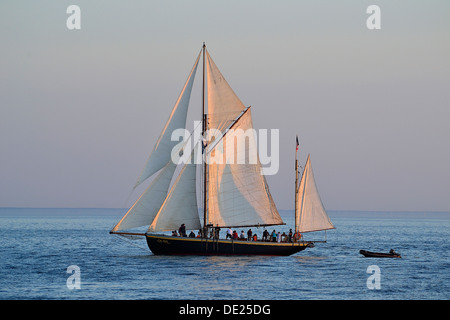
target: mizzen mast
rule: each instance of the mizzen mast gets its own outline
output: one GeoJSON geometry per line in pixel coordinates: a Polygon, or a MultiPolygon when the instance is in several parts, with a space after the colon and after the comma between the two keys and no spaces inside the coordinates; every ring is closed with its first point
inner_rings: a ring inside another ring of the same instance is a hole
{"type": "Polygon", "coordinates": [[[296,139],[296,143],[295,162],[295,206],[295,233],[298,232],[298,222],[297,224],[298,218],[297,220],[298,211],[297,209],[298,203],[298,163],[297,154],[299,146],[298,137],[297,135],[296,139]]]}

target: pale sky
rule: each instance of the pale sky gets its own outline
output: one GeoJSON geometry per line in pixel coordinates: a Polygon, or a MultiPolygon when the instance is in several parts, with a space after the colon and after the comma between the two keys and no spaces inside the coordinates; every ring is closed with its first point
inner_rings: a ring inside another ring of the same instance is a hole
{"type": "MultiPolygon", "coordinates": [[[[416,1],[299,1],[245,1],[127,1],[123,0],[69,1],[30,1],[9,0],[0,2],[0,207],[121,207],[130,205],[129,195],[175,102],[204,40],[217,66],[245,105],[251,105],[254,127],[280,130],[280,169],[278,174],[267,178],[278,209],[293,209],[295,135],[300,137],[300,159],[303,163],[310,152],[316,180],[324,205],[328,210],[450,211],[450,1],[416,1]],[[367,6],[377,4],[381,10],[381,30],[369,30],[366,26],[367,6]],[[80,5],[81,13],[81,30],[68,30],[66,8],[72,4],[80,5]]],[[[190,122],[200,114],[199,93],[193,93],[190,122]]]]}

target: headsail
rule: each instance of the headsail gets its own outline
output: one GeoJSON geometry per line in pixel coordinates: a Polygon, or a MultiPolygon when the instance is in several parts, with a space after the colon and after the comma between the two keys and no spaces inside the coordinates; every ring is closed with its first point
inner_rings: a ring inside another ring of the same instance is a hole
{"type": "Polygon", "coordinates": [[[264,177],[261,173],[261,166],[256,148],[256,139],[252,124],[251,112],[249,108],[237,121],[230,131],[226,133],[223,138],[209,154],[208,203],[208,221],[215,226],[233,226],[278,225],[283,223],[275,205],[264,177]]]}
{"type": "Polygon", "coordinates": [[[171,159],[171,152],[173,148],[179,141],[172,141],[171,138],[172,133],[175,129],[184,128],[186,127],[186,118],[194,79],[201,53],[201,51],[198,56],[187,80],[170,115],[150,156],[135,186],[136,187],[167,164],[171,159]]]}
{"type": "Polygon", "coordinates": [[[186,226],[186,229],[200,229],[201,227],[198,211],[196,193],[196,164],[192,162],[193,155],[197,148],[194,147],[189,160],[185,165],[178,176],[167,197],[149,228],[148,231],[164,231],[177,230],[183,222],[186,226]]]}
{"type": "Polygon", "coordinates": [[[324,208],[318,192],[314,177],[309,155],[308,157],[298,189],[298,199],[296,217],[296,225],[299,229],[295,231],[303,232],[322,231],[322,230],[335,229],[324,208]]]}
{"type": "Polygon", "coordinates": [[[169,161],[154,179],[150,185],[119,222],[111,231],[113,232],[131,229],[137,227],[150,225],[153,221],[165,199],[167,195],[170,183],[172,179],[176,166],[172,161],[169,161]]]}

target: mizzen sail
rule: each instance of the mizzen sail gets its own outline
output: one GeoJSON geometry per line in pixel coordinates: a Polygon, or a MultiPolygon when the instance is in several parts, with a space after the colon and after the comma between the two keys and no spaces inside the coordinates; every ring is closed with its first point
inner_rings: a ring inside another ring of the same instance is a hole
{"type": "Polygon", "coordinates": [[[299,229],[295,231],[303,232],[322,231],[322,230],[335,229],[324,208],[318,192],[314,177],[310,159],[310,156],[308,156],[298,190],[296,220],[296,225],[299,229]]]}

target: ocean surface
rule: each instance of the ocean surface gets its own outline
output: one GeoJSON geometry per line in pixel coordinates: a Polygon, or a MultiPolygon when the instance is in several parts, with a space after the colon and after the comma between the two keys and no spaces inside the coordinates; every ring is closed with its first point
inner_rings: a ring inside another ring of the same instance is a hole
{"type": "MultiPolygon", "coordinates": [[[[243,256],[154,256],[148,248],[144,239],[136,241],[126,240],[108,233],[125,211],[121,209],[36,209],[0,208],[0,299],[176,299],[267,300],[328,299],[367,299],[386,300],[397,299],[450,299],[450,261],[449,257],[450,213],[416,212],[329,212],[336,229],[316,234],[305,234],[306,240],[328,240],[293,256],[283,257],[243,256]],[[402,255],[402,259],[365,258],[359,254],[359,249],[388,252],[392,248],[402,255]]],[[[293,213],[285,210],[282,215],[287,225],[275,229],[287,232],[293,225],[293,213]]],[[[253,229],[260,237],[262,229],[253,229]]]]}

